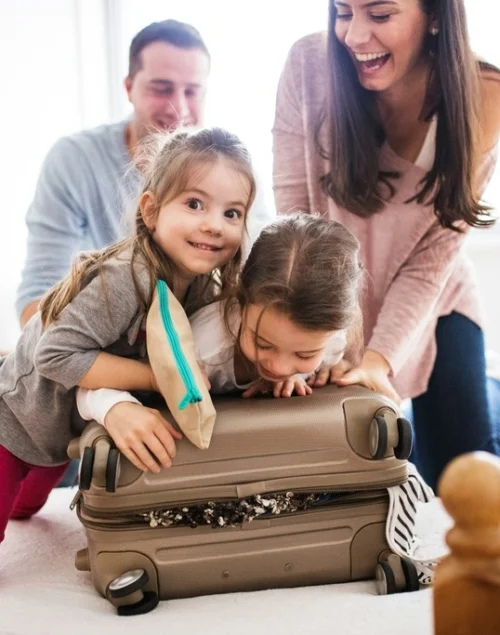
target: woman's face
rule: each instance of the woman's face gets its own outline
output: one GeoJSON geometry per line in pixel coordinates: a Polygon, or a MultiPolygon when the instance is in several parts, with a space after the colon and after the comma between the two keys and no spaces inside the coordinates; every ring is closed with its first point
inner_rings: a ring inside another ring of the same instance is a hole
{"type": "Polygon", "coordinates": [[[342,359],[346,344],[345,331],[310,331],[292,322],[287,316],[271,307],[267,308],[258,304],[251,304],[246,307],[243,316],[239,341],[241,351],[246,358],[254,364],[260,376],[272,382],[283,381],[296,374],[307,374],[316,370],[327,354],[329,364],[333,365],[342,359]]]}
{"type": "Polygon", "coordinates": [[[424,45],[430,26],[430,17],[422,10],[421,0],[335,0],[337,15],[335,25],[335,33],[340,42],[346,47],[356,68],[359,80],[365,89],[379,92],[394,88],[402,80],[406,80],[426,69],[428,57],[424,45]]]}

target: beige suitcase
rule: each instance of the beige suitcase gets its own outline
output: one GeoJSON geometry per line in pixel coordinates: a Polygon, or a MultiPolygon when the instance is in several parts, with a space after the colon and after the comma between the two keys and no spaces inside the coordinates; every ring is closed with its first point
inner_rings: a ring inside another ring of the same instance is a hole
{"type": "Polygon", "coordinates": [[[391,568],[399,590],[418,589],[413,569],[389,552],[385,536],[388,501],[387,488],[405,482],[408,475],[407,458],[411,449],[411,426],[388,399],[359,387],[339,388],[332,386],[315,390],[311,396],[287,399],[226,397],[215,400],[217,418],[210,447],[202,451],[185,440],[179,442],[174,466],[157,474],[142,473],[117,452],[104,428],[92,422],[70,447],[70,456],[81,456],[80,489],[73,503],[86,530],[88,545],[76,554],[76,568],[90,572],[95,588],[124,614],[144,613],[155,607],[159,600],[227,592],[321,584],[373,578],[380,562],[385,576],[391,568]],[[240,516],[233,522],[235,508],[240,516]]]}

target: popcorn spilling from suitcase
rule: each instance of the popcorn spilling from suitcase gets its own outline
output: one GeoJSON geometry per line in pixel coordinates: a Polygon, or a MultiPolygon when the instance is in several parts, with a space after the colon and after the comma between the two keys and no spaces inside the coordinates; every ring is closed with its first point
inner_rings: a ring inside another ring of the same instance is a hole
{"type": "Polygon", "coordinates": [[[258,495],[235,501],[211,501],[201,504],[151,511],[140,515],[152,528],[160,526],[164,527],[179,526],[196,528],[201,525],[209,525],[213,528],[230,526],[234,527],[261,517],[303,511],[315,506],[328,504],[334,500],[338,501],[342,494],[320,493],[296,494],[289,492],[264,495],[258,495]]]}

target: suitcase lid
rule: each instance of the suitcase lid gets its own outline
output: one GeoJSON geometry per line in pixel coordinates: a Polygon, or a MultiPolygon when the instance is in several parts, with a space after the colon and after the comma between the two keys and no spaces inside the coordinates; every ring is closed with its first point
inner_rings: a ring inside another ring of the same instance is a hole
{"type": "MultiPolygon", "coordinates": [[[[396,406],[384,397],[360,387],[339,388],[334,385],[315,390],[311,396],[280,399],[266,397],[246,400],[238,396],[218,398],[215,402],[217,417],[210,448],[199,450],[185,439],[177,443],[177,455],[171,468],[162,470],[159,474],[143,473],[122,457],[118,488],[112,493],[105,491],[105,466],[94,465],[92,487],[84,493],[85,505],[92,509],[113,510],[133,510],[177,503],[200,502],[214,499],[241,498],[250,495],[282,491],[352,491],[384,488],[403,483],[408,477],[407,461],[395,458],[394,449],[400,441],[398,420],[400,414],[396,406]],[[372,459],[373,434],[386,446],[383,459],[372,459]]],[[[103,427],[93,423],[84,432],[80,441],[80,448],[105,442],[109,448],[109,437],[103,427]]]]}

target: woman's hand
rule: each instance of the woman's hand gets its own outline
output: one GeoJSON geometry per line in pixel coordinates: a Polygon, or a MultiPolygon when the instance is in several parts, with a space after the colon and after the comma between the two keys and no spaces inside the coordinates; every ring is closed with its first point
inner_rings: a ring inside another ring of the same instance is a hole
{"type": "Polygon", "coordinates": [[[120,452],[124,454],[131,463],[141,470],[156,473],[160,472],[160,466],[170,467],[176,454],[175,439],[181,439],[182,435],[157,410],[145,407],[140,404],[128,402],[121,402],[114,405],[107,414],[104,420],[104,424],[120,452]]]}
{"type": "Polygon", "coordinates": [[[390,371],[390,367],[386,359],[374,350],[366,350],[360,365],[349,370],[339,377],[335,378],[334,383],[340,386],[359,384],[369,389],[382,394],[386,396],[397,404],[401,401],[399,396],[394,389],[388,377],[390,371]]]}
{"type": "Polygon", "coordinates": [[[288,380],[281,382],[270,382],[264,379],[260,379],[245,390],[241,397],[248,398],[261,393],[272,393],[275,398],[286,397],[291,397],[294,392],[300,396],[310,395],[312,393],[312,389],[300,375],[294,375],[288,380]]]}

